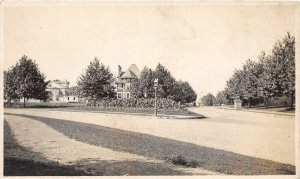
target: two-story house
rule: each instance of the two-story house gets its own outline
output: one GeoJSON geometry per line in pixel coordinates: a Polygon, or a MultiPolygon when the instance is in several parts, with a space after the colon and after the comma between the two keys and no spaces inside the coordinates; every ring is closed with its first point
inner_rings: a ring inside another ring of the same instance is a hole
{"type": "Polygon", "coordinates": [[[125,98],[130,98],[131,96],[131,87],[133,83],[141,77],[141,73],[137,66],[134,64],[132,64],[124,73],[122,70],[122,68],[119,64],[118,69],[118,77],[116,82],[117,88],[117,97],[118,99],[125,98]]]}

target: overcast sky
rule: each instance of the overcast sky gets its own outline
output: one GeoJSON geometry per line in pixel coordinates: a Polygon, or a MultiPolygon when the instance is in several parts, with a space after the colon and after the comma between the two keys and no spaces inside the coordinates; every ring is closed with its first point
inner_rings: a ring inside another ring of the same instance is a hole
{"type": "Polygon", "coordinates": [[[187,80],[200,96],[210,92],[214,94],[225,87],[226,83],[235,68],[241,68],[242,64],[249,58],[255,60],[261,51],[270,52],[275,41],[282,38],[289,31],[293,36],[295,32],[294,9],[293,5],[214,5],[204,4],[200,5],[186,4],[161,5],[129,4],[123,3],[118,5],[99,6],[95,7],[87,6],[4,6],[4,69],[11,67],[24,54],[35,60],[48,80],[58,79],[71,81],[71,85],[75,85],[77,78],[94,58],[98,57],[103,64],[108,65],[115,75],[117,71],[117,65],[121,65],[125,69],[135,63],[141,71],[144,66],[154,68],[159,62],[166,66],[176,79],[187,80]]]}

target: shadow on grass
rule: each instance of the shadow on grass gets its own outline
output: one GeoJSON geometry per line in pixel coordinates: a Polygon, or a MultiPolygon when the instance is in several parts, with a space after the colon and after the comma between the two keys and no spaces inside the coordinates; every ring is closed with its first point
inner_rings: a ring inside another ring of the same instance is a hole
{"type": "Polygon", "coordinates": [[[86,176],[91,174],[89,174],[69,166],[65,166],[57,163],[58,162],[51,161],[42,156],[40,153],[34,152],[29,149],[19,145],[15,139],[10,127],[5,120],[4,123],[4,176],[86,176]]]}
{"type": "Polygon", "coordinates": [[[133,132],[111,128],[98,125],[50,118],[19,114],[10,114],[13,115],[20,116],[35,120],[40,121],[50,126],[56,130],[75,140],[93,145],[100,146],[114,150],[127,152],[167,161],[177,164],[182,165],[193,167],[200,167],[207,170],[228,174],[241,175],[295,175],[295,166],[276,162],[264,159],[252,157],[231,152],[180,141],[141,133],[133,132]],[[181,156],[180,160],[177,159],[181,156]]]}
{"type": "Polygon", "coordinates": [[[4,161],[4,176],[93,176],[93,175],[76,169],[70,166],[64,166],[56,164],[50,163],[46,163],[36,162],[32,160],[21,160],[14,158],[5,158],[4,161]]]}
{"type": "Polygon", "coordinates": [[[73,166],[81,166],[86,171],[91,172],[96,175],[115,176],[131,175],[132,176],[148,176],[159,175],[163,176],[170,175],[187,175],[186,173],[174,170],[164,164],[151,162],[135,161],[115,161],[111,160],[107,161],[108,160],[102,161],[104,160],[90,159],[86,159],[82,160],[79,160],[74,162],[73,166]]]}

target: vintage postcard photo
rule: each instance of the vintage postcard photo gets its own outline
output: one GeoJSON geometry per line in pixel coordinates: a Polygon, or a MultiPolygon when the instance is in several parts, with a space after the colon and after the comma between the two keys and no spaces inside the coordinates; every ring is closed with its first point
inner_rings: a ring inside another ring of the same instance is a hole
{"type": "Polygon", "coordinates": [[[299,30],[297,26],[298,2],[175,2],[126,1],[112,2],[57,2],[51,1],[29,2],[3,2],[1,4],[1,103],[3,152],[2,157],[2,172],[3,177],[16,176],[202,176],[286,176],[297,179],[296,169],[299,150],[297,111],[299,101],[296,92],[296,56],[296,46],[299,36],[299,30]]]}

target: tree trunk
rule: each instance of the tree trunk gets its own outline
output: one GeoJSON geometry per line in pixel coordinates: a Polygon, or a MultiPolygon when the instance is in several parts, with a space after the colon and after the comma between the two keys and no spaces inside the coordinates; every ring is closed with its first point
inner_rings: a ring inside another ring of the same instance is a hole
{"type": "Polygon", "coordinates": [[[24,101],[23,106],[25,109],[25,98],[24,96],[24,101]]]}
{"type": "Polygon", "coordinates": [[[291,96],[291,99],[290,108],[293,109],[294,97],[293,93],[291,96]]]}
{"type": "Polygon", "coordinates": [[[268,102],[268,98],[265,98],[265,107],[268,108],[269,107],[268,104],[269,106],[268,102]]]}
{"type": "Polygon", "coordinates": [[[251,106],[251,98],[249,98],[248,101],[248,108],[252,107],[251,106]]]}

